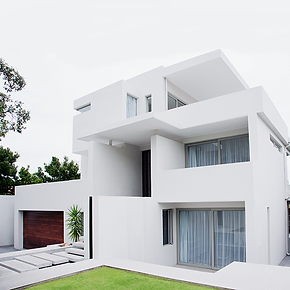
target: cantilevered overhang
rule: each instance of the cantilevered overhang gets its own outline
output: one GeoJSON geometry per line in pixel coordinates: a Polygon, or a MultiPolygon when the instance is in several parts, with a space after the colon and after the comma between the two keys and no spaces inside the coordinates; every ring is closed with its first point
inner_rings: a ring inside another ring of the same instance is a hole
{"type": "Polygon", "coordinates": [[[103,127],[96,131],[86,132],[76,138],[89,142],[94,140],[99,142],[106,143],[110,140],[127,143],[138,146],[145,146],[150,144],[151,136],[155,134],[174,140],[180,140],[188,138],[221,132],[245,128],[247,127],[247,117],[242,117],[230,120],[223,121],[191,127],[183,126],[173,120],[167,120],[165,112],[158,113],[152,112],[124,120],[123,121],[103,127]]]}
{"type": "Polygon", "coordinates": [[[193,97],[198,101],[204,100],[231,93],[250,88],[249,87],[221,50],[217,50],[212,52],[193,58],[171,66],[164,68],[164,77],[171,82],[193,97]]]}

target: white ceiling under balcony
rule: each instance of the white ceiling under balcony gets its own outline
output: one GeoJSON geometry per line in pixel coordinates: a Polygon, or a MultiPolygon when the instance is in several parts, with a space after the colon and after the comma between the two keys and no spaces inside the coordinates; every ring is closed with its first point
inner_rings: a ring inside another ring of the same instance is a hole
{"type": "Polygon", "coordinates": [[[165,77],[171,82],[193,97],[196,101],[201,101],[223,95],[246,89],[248,86],[220,49],[213,52],[165,68],[165,77]]]}

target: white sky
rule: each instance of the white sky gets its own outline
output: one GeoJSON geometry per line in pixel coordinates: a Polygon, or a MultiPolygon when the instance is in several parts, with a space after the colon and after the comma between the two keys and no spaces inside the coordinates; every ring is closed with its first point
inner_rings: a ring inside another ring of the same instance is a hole
{"type": "Polygon", "coordinates": [[[72,118],[75,114],[73,107],[73,100],[121,79],[127,79],[141,73],[162,65],[166,66],[221,48],[250,87],[263,86],[290,129],[290,11],[286,0],[267,1],[257,0],[236,1],[232,0],[153,0],[140,1],[87,0],[78,1],[70,0],[0,0],[1,21],[0,56],[10,65],[17,69],[27,82],[26,88],[21,92],[14,94],[14,98],[22,100],[25,104],[25,108],[31,111],[31,119],[27,124],[27,128],[22,134],[10,133],[0,144],[20,154],[18,167],[31,165],[31,172],[37,171],[37,167],[50,162],[52,155],[62,159],[64,155],[79,162],[79,156],[72,154],[72,118]]]}

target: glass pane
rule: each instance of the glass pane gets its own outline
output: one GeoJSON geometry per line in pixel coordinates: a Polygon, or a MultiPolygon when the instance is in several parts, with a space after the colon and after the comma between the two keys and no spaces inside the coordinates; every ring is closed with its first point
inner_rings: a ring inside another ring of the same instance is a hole
{"type": "Polygon", "coordinates": [[[245,211],[214,211],[214,255],[215,259],[214,266],[220,268],[224,267],[234,261],[245,262],[246,260],[246,246],[245,223],[245,211]]]}
{"type": "Polygon", "coordinates": [[[211,231],[211,211],[193,210],[187,211],[181,210],[179,213],[179,261],[183,263],[195,264],[196,265],[212,266],[212,254],[211,231]]]}
{"type": "Polygon", "coordinates": [[[168,110],[175,108],[176,108],[176,100],[169,95],[168,96],[168,110]]]}
{"type": "Polygon", "coordinates": [[[162,214],[163,216],[163,245],[165,245],[169,243],[168,239],[169,233],[169,229],[168,227],[169,223],[168,214],[168,210],[163,210],[162,214]]]}
{"type": "Polygon", "coordinates": [[[152,109],[151,104],[152,100],[151,102],[151,96],[148,96],[147,99],[147,112],[151,112],[152,109]]]}
{"type": "Polygon", "coordinates": [[[209,143],[200,144],[191,146],[188,146],[188,167],[196,167],[214,165],[218,164],[218,143],[216,140],[215,142],[209,143]]]}
{"type": "Polygon", "coordinates": [[[133,117],[137,115],[137,99],[129,95],[127,95],[127,118],[133,117]]]}
{"type": "Polygon", "coordinates": [[[184,106],[185,104],[180,101],[178,101],[178,107],[184,106]]]}
{"type": "Polygon", "coordinates": [[[221,163],[223,164],[241,162],[245,162],[250,160],[249,149],[249,140],[248,136],[243,136],[245,137],[242,137],[231,139],[222,140],[220,143],[221,145],[221,163]]]}

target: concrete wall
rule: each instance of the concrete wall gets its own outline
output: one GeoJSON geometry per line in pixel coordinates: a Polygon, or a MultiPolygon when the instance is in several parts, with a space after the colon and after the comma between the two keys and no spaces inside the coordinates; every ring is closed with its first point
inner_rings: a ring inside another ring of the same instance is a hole
{"type": "MultiPolygon", "coordinates": [[[[94,196],[94,250],[94,259],[119,258],[172,266],[176,264],[177,260],[176,249],[177,245],[176,236],[176,232],[174,229],[173,245],[167,245],[163,246],[162,233],[162,208],[167,208],[158,204],[157,200],[152,198],[124,197],[98,197],[94,196]]],[[[175,216],[174,218],[174,226],[175,224],[175,216]]]]}
{"type": "Polygon", "coordinates": [[[13,245],[14,243],[14,208],[15,196],[5,196],[0,195],[0,227],[1,231],[0,238],[0,246],[7,245],[13,245]]]}
{"type": "Polygon", "coordinates": [[[119,195],[128,196],[141,196],[141,152],[139,147],[128,144],[125,144],[121,147],[107,145],[96,142],[91,142],[89,154],[89,170],[90,174],[89,177],[92,195],[121,196],[119,195]]]}

